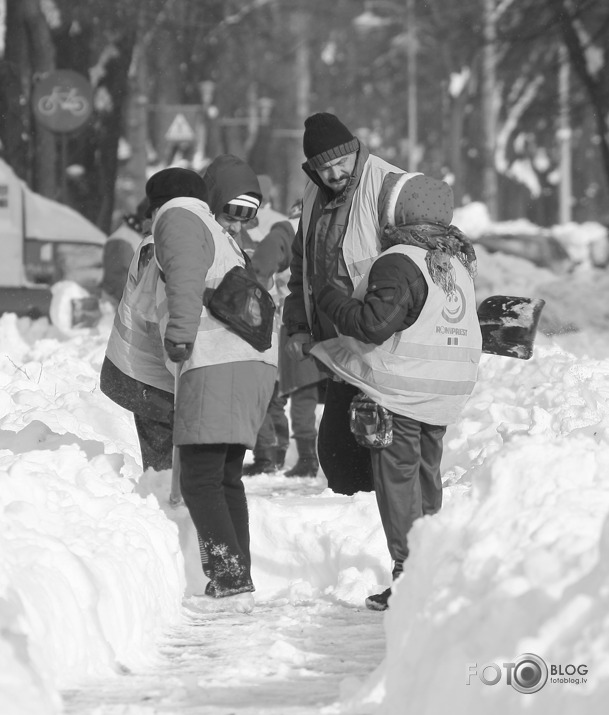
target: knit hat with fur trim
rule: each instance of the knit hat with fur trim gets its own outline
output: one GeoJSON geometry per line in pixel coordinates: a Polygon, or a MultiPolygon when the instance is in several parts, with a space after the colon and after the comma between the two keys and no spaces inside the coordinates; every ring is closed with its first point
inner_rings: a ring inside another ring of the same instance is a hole
{"type": "Polygon", "coordinates": [[[323,112],[312,115],[305,120],[305,128],[303,140],[303,149],[307,160],[307,164],[310,169],[315,170],[328,162],[357,151],[359,147],[359,141],[341,121],[334,115],[330,113],[323,112]]]}
{"type": "Polygon", "coordinates": [[[204,200],[205,190],[203,179],[197,172],[188,169],[176,167],[170,167],[159,171],[148,179],[145,189],[149,205],[146,213],[147,217],[151,216],[154,209],[160,208],[166,202],[174,198],[183,197],[191,197],[204,200]]]}

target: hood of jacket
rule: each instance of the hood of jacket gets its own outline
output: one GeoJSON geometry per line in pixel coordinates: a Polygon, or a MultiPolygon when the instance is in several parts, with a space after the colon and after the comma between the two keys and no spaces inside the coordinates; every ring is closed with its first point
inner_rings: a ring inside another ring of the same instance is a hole
{"type": "Polygon", "coordinates": [[[262,200],[262,195],[257,176],[251,167],[238,157],[231,155],[220,155],[208,166],[203,177],[205,188],[205,200],[214,216],[220,214],[227,203],[241,194],[252,193],[262,200]]]}

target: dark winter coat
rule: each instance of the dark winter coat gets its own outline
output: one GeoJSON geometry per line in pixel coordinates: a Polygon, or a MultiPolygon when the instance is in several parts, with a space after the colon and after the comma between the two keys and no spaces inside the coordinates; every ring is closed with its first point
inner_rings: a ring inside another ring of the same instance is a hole
{"type": "Polygon", "coordinates": [[[129,267],[132,259],[142,239],[142,235],[123,222],[108,238],[104,246],[102,259],[103,273],[101,288],[106,297],[114,304],[118,304],[121,299],[128,276],[129,267]]]}
{"type": "MultiPolygon", "coordinates": [[[[286,278],[278,275],[288,270],[292,259],[292,245],[295,234],[294,228],[288,219],[274,224],[268,234],[257,246],[252,258],[252,265],[260,282],[267,286],[274,277],[276,282],[286,278]]],[[[279,391],[281,395],[289,394],[298,389],[317,383],[326,378],[319,369],[315,360],[311,357],[301,360],[290,358],[284,350],[288,335],[283,325],[280,331],[279,356],[279,391]]]]}
{"type": "Polygon", "coordinates": [[[412,260],[404,255],[390,254],[379,258],[374,262],[370,271],[369,281],[364,301],[346,297],[338,290],[330,286],[322,286],[317,294],[317,308],[326,315],[337,328],[340,333],[357,339],[365,343],[381,344],[397,332],[405,329],[414,324],[424,305],[428,292],[427,285],[422,273],[412,260]]]}

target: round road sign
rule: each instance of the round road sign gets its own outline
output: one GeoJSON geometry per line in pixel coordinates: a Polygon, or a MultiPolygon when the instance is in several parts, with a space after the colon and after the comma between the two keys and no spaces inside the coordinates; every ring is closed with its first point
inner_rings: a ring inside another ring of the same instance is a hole
{"type": "Polygon", "coordinates": [[[39,122],[49,130],[59,133],[71,132],[81,127],[90,118],[93,108],[93,95],[91,86],[87,79],[78,73],[70,70],[57,70],[50,73],[36,84],[32,93],[32,104],[33,110],[39,122]]]}

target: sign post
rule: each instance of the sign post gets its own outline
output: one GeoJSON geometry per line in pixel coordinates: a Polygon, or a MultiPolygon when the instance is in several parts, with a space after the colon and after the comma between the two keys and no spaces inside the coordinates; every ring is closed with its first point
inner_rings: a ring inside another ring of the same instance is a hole
{"type": "Polygon", "coordinates": [[[48,74],[35,85],[32,94],[32,108],[39,123],[52,132],[60,135],[61,145],[61,174],[62,196],[63,202],[67,201],[66,181],[67,147],[67,134],[76,130],[85,124],[93,112],[93,92],[90,84],[85,77],[72,70],[56,70],[48,74]]]}

